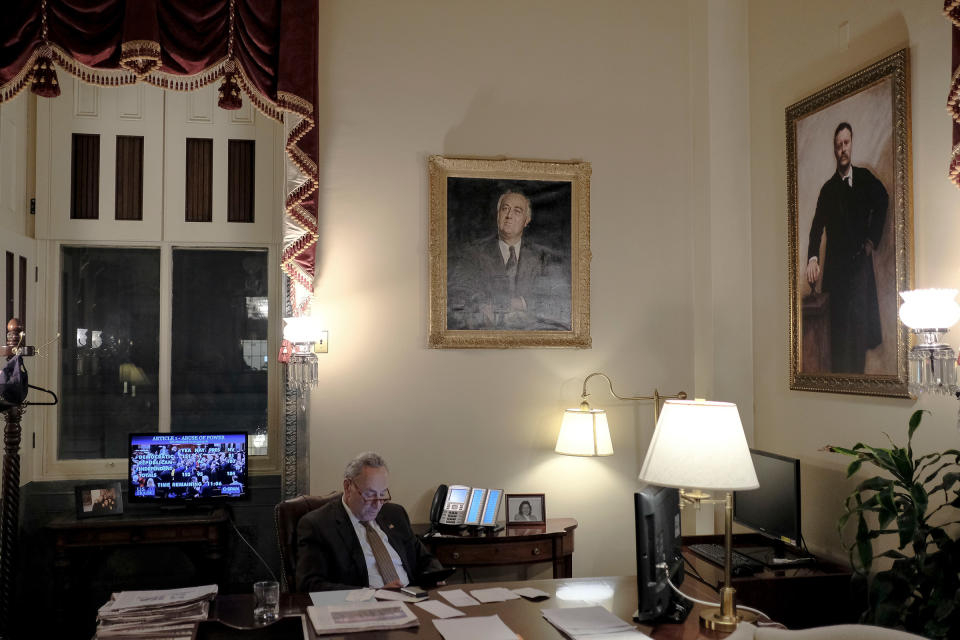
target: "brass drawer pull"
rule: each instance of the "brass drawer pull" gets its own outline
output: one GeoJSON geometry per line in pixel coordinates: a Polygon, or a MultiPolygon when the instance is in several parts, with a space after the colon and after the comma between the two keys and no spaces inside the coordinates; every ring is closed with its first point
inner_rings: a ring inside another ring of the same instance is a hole
{"type": "Polygon", "coordinates": [[[541,554],[541,551],[539,547],[534,547],[532,551],[532,554],[536,556],[541,554]]]}

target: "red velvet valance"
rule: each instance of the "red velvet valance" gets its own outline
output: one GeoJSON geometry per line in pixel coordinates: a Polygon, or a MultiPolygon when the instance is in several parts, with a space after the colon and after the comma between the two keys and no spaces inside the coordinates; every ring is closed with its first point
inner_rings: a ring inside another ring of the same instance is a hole
{"type": "Polygon", "coordinates": [[[297,315],[303,312],[312,295],[317,229],[318,139],[315,128],[317,118],[318,0],[6,0],[0,31],[0,102],[7,101],[28,87],[43,98],[59,96],[59,83],[54,65],[87,82],[105,86],[117,86],[143,81],[165,89],[189,91],[220,80],[220,107],[238,109],[244,94],[262,113],[285,124],[288,171],[282,264],[292,283],[290,300],[297,315]]]}

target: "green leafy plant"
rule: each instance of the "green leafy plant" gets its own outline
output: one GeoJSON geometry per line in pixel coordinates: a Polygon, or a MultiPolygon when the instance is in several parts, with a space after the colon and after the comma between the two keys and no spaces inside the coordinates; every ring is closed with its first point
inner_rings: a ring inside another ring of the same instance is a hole
{"type": "Polygon", "coordinates": [[[855,539],[848,549],[856,581],[866,585],[867,605],[860,622],[894,628],[900,628],[932,638],[960,638],[960,544],[956,536],[956,509],[960,507],[960,451],[953,449],[914,457],[912,439],[920,424],[923,412],[918,410],[909,419],[907,447],[899,447],[887,436],[891,448],[874,447],[859,443],[851,448],[830,445],[826,449],[855,458],[847,467],[847,478],[852,477],[867,462],[885,473],[860,482],[846,500],[844,512],[837,523],[841,533],[852,522],[856,523],[855,539]],[[897,548],[874,554],[874,541],[886,535],[897,536],[897,548]],[[877,558],[893,559],[889,569],[871,572],[877,558]]]}

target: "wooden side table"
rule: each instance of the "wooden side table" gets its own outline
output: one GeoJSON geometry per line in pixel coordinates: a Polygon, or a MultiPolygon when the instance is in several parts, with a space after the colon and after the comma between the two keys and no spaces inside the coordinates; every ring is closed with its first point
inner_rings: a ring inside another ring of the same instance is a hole
{"type": "Polygon", "coordinates": [[[490,535],[457,535],[425,536],[428,525],[413,525],[415,529],[429,550],[446,566],[461,568],[510,565],[520,565],[547,562],[553,563],[553,578],[572,578],[572,556],[574,549],[574,531],[579,524],[572,518],[548,518],[545,526],[517,528],[513,527],[504,529],[490,535]]]}
{"type": "Polygon", "coordinates": [[[131,513],[78,520],[75,516],[62,516],[50,521],[45,530],[51,535],[55,553],[54,562],[55,580],[51,587],[57,606],[53,608],[57,623],[68,625],[70,619],[82,614],[92,625],[96,616],[77,610],[89,605],[79,594],[89,595],[89,578],[83,572],[111,552],[124,547],[134,549],[149,559],[151,546],[166,545],[180,549],[189,556],[199,575],[208,576],[210,582],[223,582],[226,546],[229,521],[226,509],[218,508],[213,511],[172,515],[142,515],[131,513]]]}
{"type": "MultiPolygon", "coordinates": [[[[732,576],[732,585],[736,590],[737,603],[756,608],[791,629],[796,629],[856,622],[858,609],[850,592],[851,568],[822,559],[810,564],[766,568],[762,571],[750,576],[732,576]]],[[[688,549],[687,545],[698,543],[725,544],[723,535],[683,536],[684,556],[709,585],[718,586],[723,583],[723,567],[699,556],[688,549]]],[[[759,534],[743,533],[733,535],[733,546],[743,548],[768,546],[772,542],[759,534]]]]}

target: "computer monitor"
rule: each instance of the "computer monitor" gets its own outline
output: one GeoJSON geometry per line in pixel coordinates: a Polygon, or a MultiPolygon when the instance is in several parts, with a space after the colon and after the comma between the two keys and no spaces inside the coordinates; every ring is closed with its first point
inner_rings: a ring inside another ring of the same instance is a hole
{"type": "Polygon", "coordinates": [[[667,582],[668,576],[674,585],[678,586],[682,583],[684,572],[681,550],[679,493],[677,489],[651,486],[635,493],[635,520],[638,602],[637,621],[659,621],[682,622],[691,609],[691,603],[675,593],[667,582]],[[660,566],[666,564],[666,570],[660,566]]]}
{"type": "Polygon", "coordinates": [[[775,557],[782,557],[786,551],[785,544],[797,549],[801,544],[801,497],[799,460],[768,452],[751,449],[751,456],[759,483],[759,489],[734,493],[733,518],[735,522],[757,531],[777,542],[774,546],[775,557]]]}

